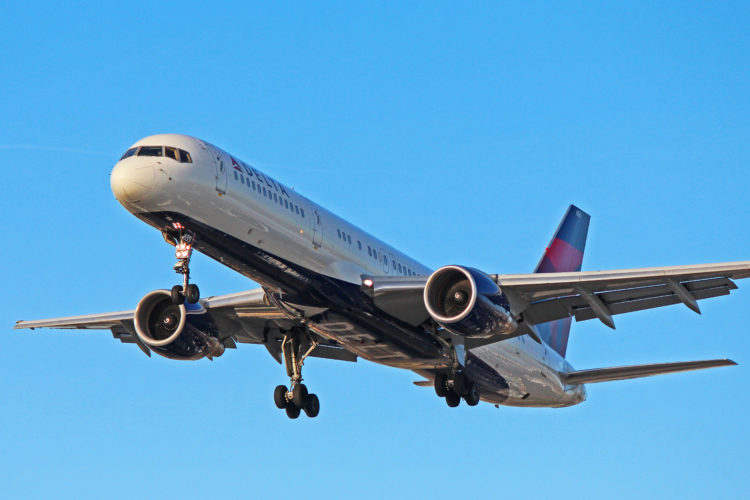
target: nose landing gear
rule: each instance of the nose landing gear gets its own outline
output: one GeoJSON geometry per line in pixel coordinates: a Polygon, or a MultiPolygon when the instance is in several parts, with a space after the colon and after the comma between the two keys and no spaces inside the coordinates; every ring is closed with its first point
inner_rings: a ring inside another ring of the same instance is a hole
{"type": "Polygon", "coordinates": [[[172,224],[172,230],[164,237],[167,241],[175,244],[175,257],[178,259],[174,267],[175,272],[183,275],[183,284],[173,286],[171,290],[171,300],[176,305],[183,304],[186,299],[188,303],[194,304],[198,302],[200,298],[200,292],[197,285],[189,283],[189,276],[190,274],[189,265],[193,250],[193,246],[196,236],[192,231],[187,231],[182,224],[176,222],[172,224]]]}
{"type": "Polygon", "coordinates": [[[285,335],[282,345],[282,351],[287,373],[290,378],[290,387],[288,388],[284,385],[277,386],[274,391],[274,402],[278,409],[285,409],[287,416],[292,419],[298,418],[302,410],[309,418],[314,418],[319,414],[320,406],[319,400],[316,394],[308,393],[307,387],[302,382],[302,368],[304,361],[317,346],[318,342],[312,339],[308,332],[302,329],[294,329],[285,335]]]}

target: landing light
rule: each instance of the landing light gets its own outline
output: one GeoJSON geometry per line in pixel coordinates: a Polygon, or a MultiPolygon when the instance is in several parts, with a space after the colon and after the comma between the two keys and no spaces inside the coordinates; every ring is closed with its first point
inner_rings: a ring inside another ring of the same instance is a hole
{"type": "Polygon", "coordinates": [[[375,285],[374,284],[373,280],[369,279],[365,279],[362,284],[366,287],[371,288],[375,285]]]}

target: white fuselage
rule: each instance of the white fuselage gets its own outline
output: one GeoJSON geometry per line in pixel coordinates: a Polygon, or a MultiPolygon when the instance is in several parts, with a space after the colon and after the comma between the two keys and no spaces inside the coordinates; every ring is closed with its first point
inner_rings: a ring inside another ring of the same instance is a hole
{"type": "MultiPolygon", "coordinates": [[[[355,285],[361,285],[362,275],[429,276],[432,270],[318,205],[267,175],[214,146],[189,136],[166,134],[144,138],[133,146],[166,145],[190,152],[192,163],[181,163],[169,157],[130,156],[115,164],[111,178],[112,189],[119,201],[133,214],[157,212],[180,213],[277,257],[279,272],[294,274],[298,268],[355,285]],[[295,266],[284,265],[282,260],[295,266]]],[[[533,341],[526,335],[470,350],[472,354],[507,381],[507,398],[482,397],[491,402],[519,406],[568,406],[585,400],[584,386],[564,386],[558,373],[572,370],[570,365],[551,348],[533,341]]],[[[406,361],[392,362],[368,355],[365,349],[356,354],[379,363],[413,369],[425,374],[424,365],[411,365],[406,361]]],[[[268,286],[263,279],[233,266],[237,270],[268,286]]],[[[336,332],[319,332],[336,339],[336,332]]]]}

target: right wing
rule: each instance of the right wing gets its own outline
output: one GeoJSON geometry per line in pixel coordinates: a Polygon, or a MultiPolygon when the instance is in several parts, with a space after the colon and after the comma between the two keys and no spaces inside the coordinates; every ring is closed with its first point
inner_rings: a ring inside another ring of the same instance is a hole
{"type": "MultiPolygon", "coordinates": [[[[284,333],[294,327],[305,327],[302,323],[290,317],[269,300],[263,288],[203,299],[200,301],[216,323],[225,347],[236,348],[236,343],[263,344],[277,361],[281,362],[281,343],[284,337],[284,333]]],[[[135,343],[145,353],[150,356],[150,349],[136,336],[133,319],[135,310],[28,321],[17,321],[13,329],[32,329],[43,328],[89,330],[110,330],[115,338],[124,343],[135,343]]],[[[356,362],[357,356],[329,341],[323,339],[310,356],[356,362]]]]}

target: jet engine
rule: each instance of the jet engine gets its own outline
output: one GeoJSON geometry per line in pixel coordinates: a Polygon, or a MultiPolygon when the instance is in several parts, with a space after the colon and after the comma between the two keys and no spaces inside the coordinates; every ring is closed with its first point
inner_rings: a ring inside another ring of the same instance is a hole
{"type": "Polygon", "coordinates": [[[514,333],[518,325],[511,315],[509,302],[498,286],[489,276],[475,269],[461,266],[445,266],[434,272],[429,278],[424,289],[424,300],[427,311],[434,320],[444,328],[455,334],[468,337],[485,338],[497,335],[514,333]]]}
{"type": "Polygon", "coordinates": [[[137,305],[134,317],[134,326],[139,339],[157,354],[174,360],[197,360],[207,356],[216,357],[224,353],[224,346],[218,339],[218,331],[211,317],[201,305],[187,303],[176,305],[172,302],[170,292],[166,290],[155,290],[143,297],[137,305]]]}

